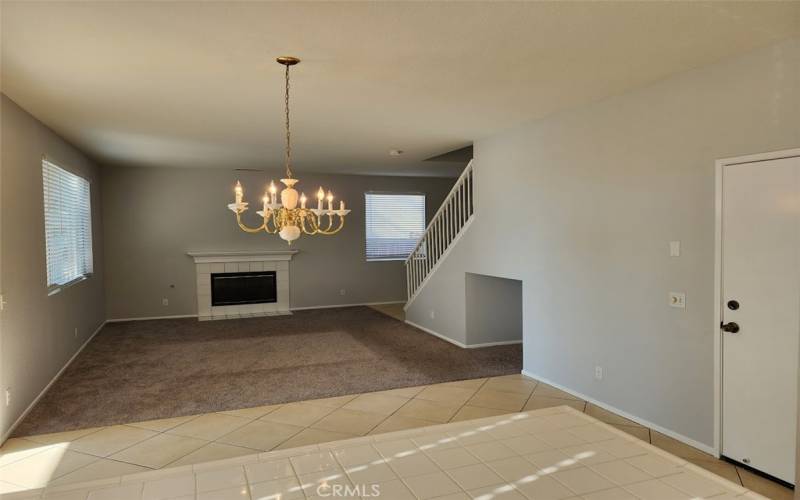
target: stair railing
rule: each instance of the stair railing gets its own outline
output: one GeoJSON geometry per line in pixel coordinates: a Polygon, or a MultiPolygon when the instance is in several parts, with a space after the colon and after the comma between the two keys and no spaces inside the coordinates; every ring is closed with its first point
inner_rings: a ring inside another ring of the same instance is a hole
{"type": "Polygon", "coordinates": [[[407,297],[409,302],[421,288],[427,278],[472,217],[474,213],[473,182],[473,162],[470,161],[433,217],[411,253],[405,262],[407,278],[407,297]]]}

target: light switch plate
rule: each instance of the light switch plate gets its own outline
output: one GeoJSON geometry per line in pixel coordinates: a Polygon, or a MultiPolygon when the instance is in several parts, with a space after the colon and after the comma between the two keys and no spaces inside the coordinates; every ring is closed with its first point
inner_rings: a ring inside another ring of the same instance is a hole
{"type": "Polygon", "coordinates": [[[669,292],[669,306],[677,308],[686,308],[686,298],[685,293],[673,292],[669,292]]]}
{"type": "Polygon", "coordinates": [[[673,257],[679,257],[680,255],[680,241],[670,241],[669,244],[670,252],[670,256],[673,257]]]}

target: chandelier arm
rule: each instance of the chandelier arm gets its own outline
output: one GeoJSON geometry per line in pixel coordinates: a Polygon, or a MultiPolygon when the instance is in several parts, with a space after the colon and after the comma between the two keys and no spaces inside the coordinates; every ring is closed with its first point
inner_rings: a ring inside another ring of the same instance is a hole
{"type": "Polygon", "coordinates": [[[333,226],[333,215],[331,214],[326,214],[327,216],[328,223],[326,229],[325,227],[325,231],[330,231],[333,226]]]}
{"type": "Polygon", "coordinates": [[[314,215],[312,220],[313,222],[313,226],[314,234],[320,234],[322,230],[321,225],[321,216],[315,215],[314,215]]]}
{"type": "Polygon", "coordinates": [[[277,234],[278,231],[275,224],[274,219],[275,215],[275,211],[270,211],[270,214],[264,217],[264,224],[263,229],[266,233],[271,234],[277,234]],[[273,229],[270,230],[269,223],[271,219],[273,223],[273,229]]]}
{"type": "Polygon", "coordinates": [[[306,227],[306,216],[301,214],[298,219],[298,226],[301,232],[301,234],[309,234],[306,227]]]}
{"type": "Polygon", "coordinates": [[[241,217],[241,212],[236,212],[236,219],[239,226],[243,231],[250,233],[257,233],[263,230],[266,226],[265,222],[260,226],[256,228],[251,228],[247,226],[242,222],[241,217]]]}
{"type": "Polygon", "coordinates": [[[305,213],[300,217],[300,227],[304,234],[311,235],[316,234],[316,230],[314,225],[313,216],[305,213]],[[307,224],[311,224],[311,230],[308,229],[307,224]]]}
{"type": "Polygon", "coordinates": [[[330,226],[324,230],[320,230],[319,233],[325,235],[332,235],[338,233],[344,226],[344,222],[345,218],[342,216],[339,217],[339,222],[338,227],[335,228],[337,229],[330,229],[330,226]]]}

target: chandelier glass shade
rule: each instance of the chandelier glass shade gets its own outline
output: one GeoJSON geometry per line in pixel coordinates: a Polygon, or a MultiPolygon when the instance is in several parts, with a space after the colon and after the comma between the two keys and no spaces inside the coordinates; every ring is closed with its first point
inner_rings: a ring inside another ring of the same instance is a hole
{"type": "Polygon", "coordinates": [[[242,230],[249,233],[260,233],[277,234],[290,244],[303,234],[312,235],[334,235],[343,228],[345,216],[351,211],[346,209],[344,201],[340,201],[338,209],[334,209],[334,197],[330,189],[326,194],[321,186],[316,193],[317,208],[307,208],[307,199],[304,193],[299,194],[293,186],[300,181],[292,177],[291,162],[291,144],[289,102],[289,73],[290,67],[299,63],[299,59],[292,57],[278,57],[277,62],[285,66],[285,82],[286,178],[279,180],[284,186],[278,199],[278,189],[272,180],[262,199],[262,210],[256,212],[262,219],[262,223],[257,227],[248,227],[242,220],[242,215],[248,208],[248,202],[244,202],[244,192],[241,183],[237,181],[234,189],[235,201],[227,206],[235,213],[237,223],[242,230]]]}

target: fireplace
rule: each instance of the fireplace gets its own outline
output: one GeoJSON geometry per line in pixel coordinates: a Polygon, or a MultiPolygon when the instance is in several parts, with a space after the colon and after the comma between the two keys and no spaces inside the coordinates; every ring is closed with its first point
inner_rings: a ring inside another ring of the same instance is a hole
{"type": "Polygon", "coordinates": [[[282,251],[256,251],[188,252],[195,262],[197,289],[197,306],[199,321],[233,319],[290,314],[290,261],[298,250],[284,250],[282,251]]]}
{"type": "Polygon", "coordinates": [[[214,273],[210,274],[211,284],[211,305],[215,306],[272,303],[277,301],[276,271],[260,271],[258,272],[242,272],[214,273]]]}

